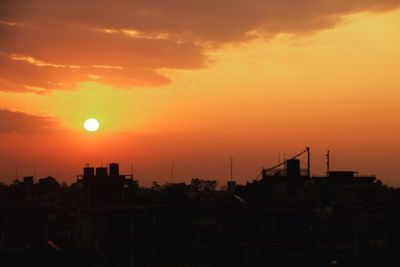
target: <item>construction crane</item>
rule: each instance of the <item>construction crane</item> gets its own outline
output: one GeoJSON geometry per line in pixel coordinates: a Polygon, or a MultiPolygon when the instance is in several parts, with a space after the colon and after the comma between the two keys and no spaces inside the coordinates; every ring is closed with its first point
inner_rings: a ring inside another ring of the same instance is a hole
{"type": "Polygon", "coordinates": [[[257,175],[256,180],[258,180],[261,176],[263,171],[271,171],[276,169],[282,166],[286,163],[287,160],[290,160],[295,159],[301,156],[306,153],[307,153],[307,175],[309,179],[311,174],[310,171],[311,161],[310,158],[310,147],[307,146],[304,150],[286,160],[286,159],[278,164],[274,166],[269,168],[265,168],[263,167],[261,172],[257,175]]]}

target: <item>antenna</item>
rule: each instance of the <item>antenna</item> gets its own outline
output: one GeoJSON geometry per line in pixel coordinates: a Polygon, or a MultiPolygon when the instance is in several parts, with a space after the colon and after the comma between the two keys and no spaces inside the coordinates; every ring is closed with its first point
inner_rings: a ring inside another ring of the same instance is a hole
{"type": "Polygon", "coordinates": [[[233,181],[233,158],[231,154],[230,157],[230,180],[233,181]]]}
{"type": "Polygon", "coordinates": [[[326,162],[327,170],[327,174],[329,174],[330,170],[330,152],[328,149],[326,156],[326,162]]]}
{"type": "Polygon", "coordinates": [[[172,158],[171,165],[170,181],[170,183],[172,183],[174,172],[174,158],[172,158]]]}
{"type": "Polygon", "coordinates": [[[18,167],[16,167],[15,172],[16,176],[16,180],[18,180],[18,167]]]}
{"type": "Polygon", "coordinates": [[[133,180],[133,171],[134,173],[133,168],[133,162],[131,162],[131,175],[133,180]]]}
{"type": "Polygon", "coordinates": [[[307,170],[308,178],[310,178],[311,172],[310,174],[311,166],[310,151],[310,147],[306,147],[307,157],[307,170]]]}

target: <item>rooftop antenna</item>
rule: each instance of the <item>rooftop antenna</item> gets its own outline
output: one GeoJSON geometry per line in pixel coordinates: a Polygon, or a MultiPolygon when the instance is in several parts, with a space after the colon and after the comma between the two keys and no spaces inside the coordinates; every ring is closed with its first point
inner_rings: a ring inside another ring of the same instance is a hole
{"type": "Polygon", "coordinates": [[[174,158],[172,158],[171,165],[170,181],[170,183],[172,183],[174,172],[174,158]]]}
{"type": "Polygon", "coordinates": [[[133,180],[133,171],[134,173],[133,168],[133,162],[131,162],[131,175],[133,180]]]}
{"type": "Polygon", "coordinates": [[[308,178],[310,178],[311,174],[310,172],[311,168],[311,162],[310,155],[311,157],[310,152],[310,147],[307,146],[306,148],[307,156],[307,170],[308,178]]]}
{"type": "Polygon", "coordinates": [[[18,167],[16,167],[15,172],[16,176],[16,180],[18,180],[18,167]]]}
{"type": "Polygon", "coordinates": [[[330,170],[330,152],[328,149],[326,156],[326,162],[327,170],[327,174],[329,174],[330,170]]]}
{"type": "Polygon", "coordinates": [[[231,154],[230,157],[230,180],[233,181],[233,158],[231,154]]]}
{"type": "Polygon", "coordinates": [[[278,153],[278,164],[281,163],[281,155],[282,154],[278,153]]]}

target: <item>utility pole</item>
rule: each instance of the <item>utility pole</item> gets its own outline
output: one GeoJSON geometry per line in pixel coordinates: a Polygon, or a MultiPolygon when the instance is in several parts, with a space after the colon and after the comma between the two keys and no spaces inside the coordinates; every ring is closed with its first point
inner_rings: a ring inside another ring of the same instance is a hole
{"type": "Polygon", "coordinates": [[[233,158],[231,154],[230,157],[230,180],[233,181],[233,158]]]}
{"type": "Polygon", "coordinates": [[[329,175],[330,169],[330,152],[328,149],[326,156],[327,173],[327,175],[329,175]]]}
{"type": "Polygon", "coordinates": [[[311,164],[310,160],[311,162],[310,155],[310,147],[306,147],[307,157],[307,163],[308,169],[307,168],[308,175],[309,180],[311,177],[311,164]]]}

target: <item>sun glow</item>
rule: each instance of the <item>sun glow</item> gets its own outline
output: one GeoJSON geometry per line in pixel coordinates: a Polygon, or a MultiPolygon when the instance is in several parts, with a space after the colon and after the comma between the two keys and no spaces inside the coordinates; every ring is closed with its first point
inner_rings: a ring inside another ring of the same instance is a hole
{"type": "Polygon", "coordinates": [[[86,131],[93,132],[97,131],[99,127],[99,123],[96,119],[92,118],[87,119],[84,123],[84,127],[86,131]]]}

